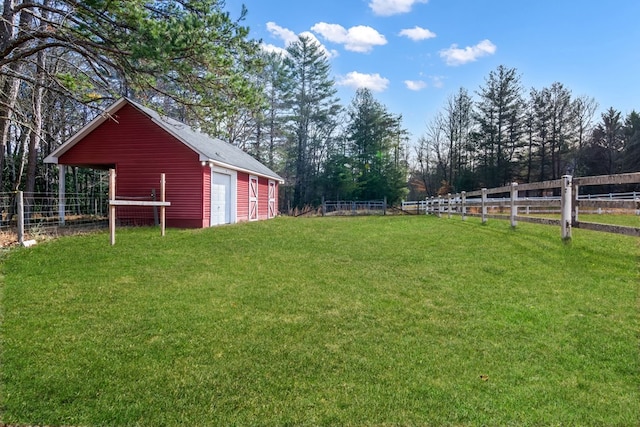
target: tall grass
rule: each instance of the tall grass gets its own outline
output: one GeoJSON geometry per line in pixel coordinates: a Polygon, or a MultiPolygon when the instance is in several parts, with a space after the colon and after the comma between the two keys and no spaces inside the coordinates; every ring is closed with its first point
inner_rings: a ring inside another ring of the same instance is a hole
{"type": "Polygon", "coordinates": [[[118,230],[117,245],[110,248],[106,234],[61,239],[29,249],[13,251],[3,262],[0,391],[1,421],[15,424],[111,426],[313,425],[637,425],[640,417],[638,240],[576,229],[571,244],[562,243],[557,228],[522,223],[513,231],[506,222],[493,221],[484,227],[477,222],[420,217],[397,217],[282,219],[203,230],[169,230],[164,239],[151,229],[118,230]]]}

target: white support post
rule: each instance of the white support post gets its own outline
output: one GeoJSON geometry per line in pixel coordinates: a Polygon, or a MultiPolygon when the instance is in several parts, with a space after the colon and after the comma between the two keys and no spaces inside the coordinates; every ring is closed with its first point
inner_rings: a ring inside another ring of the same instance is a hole
{"type": "Polygon", "coordinates": [[[561,201],[561,234],[563,240],[571,240],[572,212],[572,175],[564,175],[562,178],[561,201]]]}
{"type": "Polygon", "coordinates": [[[513,227],[517,227],[517,222],[516,218],[517,216],[517,207],[518,191],[517,186],[519,185],[515,182],[512,182],[511,184],[510,199],[511,214],[510,212],[511,225],[513,227]]]}
{"type": "Polygon", "coordinates": [[[481,202],[482,220],[482,224],[485,224],[487,221],[487,205],[486,207],[487,199],[487,188],[482,188],[481,191],[482,192],[481,197],[481,202]]]}
{"type": "Polygon", "coordinates": [[[464,222],[467,218],[466,217],[466,191],[462,191],[461,194],[461,202],[462,206],[461,210],[462,215],[462,219],[464,222]]]}
{"type": "Polygon", "coordinates": [[[66,165],[59,165],[58,168],[59,173],[58,182],[58,205],[59,225],[61,226],[65,225],[65,215],[66,207],[65,209],[66,197],[66,165]]]}
{"type": "Polygon", "coordinates": [[[448,218],[450,219],[452,216],[452,197],[451,193],[448,193],[447,198],[447,206],[448,218]]]}
{"type": "MultiPolygon", "coordinates": [[[[166,220],[166,208],[164,205],[160,205],[160,216],[161,236],[165,236],[166,220]]],[[[160,180],[160,198],[161,202],[165,202],[165,195],[166,191],[165,186],[166,182],[165,177],[165,173],[161,173],[160,180]]]]}
{"type": "MultiPolygon", "coordinates": [[[[110,243],[112,246],[115,245],[115,235],[116,213],[116,205],[109,203],[109,221],[110,239],[110,243]]],[[[116,200],[116,174],[115,169],[109,169],[109,202],[116,200]]]]}
{"type": "Polygon", "coordinates": [[[572,204],[571,211],[572,209],[571,218],[572,225],[578,224],[579,220],[579,208],[578,204],[579,186],[578,184],[574,184],[572,187],[572,204]]]}
{"type": "Polygon", "coordinates": [[[442,198],[440,195],[438,198],[438,218],[441,218],[442,216],[442,198]]]}

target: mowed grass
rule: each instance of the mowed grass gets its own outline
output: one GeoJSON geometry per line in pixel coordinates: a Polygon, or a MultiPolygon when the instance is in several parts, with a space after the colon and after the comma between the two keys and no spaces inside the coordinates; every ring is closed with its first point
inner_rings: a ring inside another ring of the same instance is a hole
{"type": "Polygon", "coordinates": [[[636,426],[640,419],[640,394],[638,240],[633,238],[574,229],[572,243],[562,243],[559,228],[524,223],[512,230],[507,221],[491,221],[484,226],[476,219],[413,217],[396,217],[280,219],[204,230],[171,230],[161,239],[157,229],[118,229],[116,246],[110,248],[106,234],[66,238],[11,252],[2,262],[0,420],[9,424],[67,426],[354,425],[581,425],[636,426]]]}

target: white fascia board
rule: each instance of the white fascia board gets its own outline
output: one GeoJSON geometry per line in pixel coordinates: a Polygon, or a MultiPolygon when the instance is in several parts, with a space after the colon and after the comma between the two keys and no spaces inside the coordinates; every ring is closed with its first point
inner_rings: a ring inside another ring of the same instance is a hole
{"type": "Polygon", "coordinates": [[[224,168],[230,169],[249,174],[250,175],[258,176],[270,179],[279,182],[280,184],[284,184],[284,180],[275,178],[276,177],[259,173],[255,171],[242,168],[233,165],[211,159],[203,160],[201,156],[201,161],[206,161],[208,163],[213,166],[218,166],[224,168]]]}

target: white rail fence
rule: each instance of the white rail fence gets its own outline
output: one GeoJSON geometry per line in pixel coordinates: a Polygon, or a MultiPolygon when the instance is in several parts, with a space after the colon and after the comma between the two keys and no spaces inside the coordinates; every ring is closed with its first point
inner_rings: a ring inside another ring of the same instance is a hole
{"type": "Polygon", "coordinates": [[[484,224],[490,218],[509,220],[514,228],[519,221],[560,226],[562,239],[570,239],[572,227],[622,234],[640,237],[640,227],[633,227],[580,221],[580,213],[630,211],[640,216],[640,192],[613,193],[584,195],[579,195],[581,187],[606,185],[610,186],[640,183],[640,173],[573,178],[570,174],[556,180],[524,184],[513,183],[502,187],[450,194],[413,202],[403,202],[402,209],[410,212],[430,214],[438,217],[460,215],[463,220],[468,216],[481,217],[484,224]],[[549,193],[559,192],[560,196],[527,197],[526,192],[549,193]],[[560,215],[560,219],[531,216],[537,214],[553,214],[560,215]]]}

